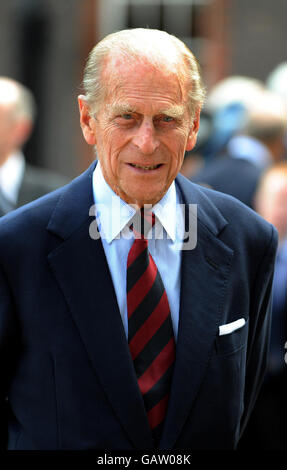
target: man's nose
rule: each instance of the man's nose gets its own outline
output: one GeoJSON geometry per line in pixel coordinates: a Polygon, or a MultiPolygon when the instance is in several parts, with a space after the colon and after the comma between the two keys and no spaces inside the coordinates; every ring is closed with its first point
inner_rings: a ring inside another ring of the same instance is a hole
{"type": "Polygon", "coordinates": [[[159,146],[159,142],[156,135],[156,130],[154,126],[153,122],[147,121],[143,121],[136,131],[136,132],[133,138],[133,142],[136,147],[144,154],[148,155],[154,153],[159,146]]]}

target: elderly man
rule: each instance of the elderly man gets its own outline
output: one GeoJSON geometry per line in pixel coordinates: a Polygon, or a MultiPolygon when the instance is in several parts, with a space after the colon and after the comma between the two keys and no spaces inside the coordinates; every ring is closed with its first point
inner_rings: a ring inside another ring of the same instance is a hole
{"type": "Polygon", "coordinates": [[[36,107],[32,93],[20,83],[7,77],[0,77],[0,217],[10,211],[52,191],[65,184],[68,180],[61,176],[47,170],[27,164],[23,155],[22,148],[30,136],[33,128],[36,107]]]}
{"type": "Polygon", "coordinates": [[[270,295],[277,235],[272,225],[231,197],[197,186],[178,174],[186,151],[195,145],[204,93],[196,59],[181,41],[163,31],[136,29],[109,35],[93,49],[87,62],[84,79],[85,94],[79,97],[81,126],[86,143],[96,146],[98,159],[86,172],[64,188],[3,218],[0,224],[0,287],[2,407],[6,407],[7,420],[1,421],[4,438],[8,428],[8,442],[2,443],[10,449],[206,449],[235,448],[249,416],[261,384],[266,364],[266,346],[270,322],[270,295]],[[144,224],[135,216],[142,213],[144,224]]]}

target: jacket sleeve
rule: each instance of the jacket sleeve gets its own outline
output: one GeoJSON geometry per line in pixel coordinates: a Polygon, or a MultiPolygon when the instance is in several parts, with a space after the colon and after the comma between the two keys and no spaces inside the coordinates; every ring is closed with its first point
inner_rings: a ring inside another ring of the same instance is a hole
{"type": "MultiPolygon", "coordinates": [[[[271,324],[272,296],[272,288],[274,269],[274,265],[278,240],[277,230],[271,225],[271,237],[261,262],[257,270],[255,285],[252,290],[251,294],[250,319],[249,317],[250,324],[246,365],[244,408],[240,429],[240,436],[242,435],[254,405],[263,381],[267,365],[271,324]]],[[[284,355],[283,344],[282,346],[282,358],[284,355]]]]}
{"type": "Polygon", "coordinates": [[[0,449],[2,450],[7,448],[7,436],[8,416],[9,404],[7,398],[8,391],[12,375],[16,365],[17,352],[19,351],[20,344],[19,329],[15,317],[15,311],[9,286],[1,267],[0,265],[0,368],[1,372],[0,401],[0,449]]]}

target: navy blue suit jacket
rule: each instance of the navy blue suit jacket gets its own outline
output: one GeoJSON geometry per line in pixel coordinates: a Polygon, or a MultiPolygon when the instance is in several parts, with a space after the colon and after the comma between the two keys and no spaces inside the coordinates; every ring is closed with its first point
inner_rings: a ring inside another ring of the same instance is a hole
{"type": "MultiPolygon", "coordinates": [[[[92,188],[93,164],[86,172],[66,186],[0,219],[0,293],[1,407],[2,447],[10,449],[152,449],[152,438],[134,370],[101,240],[93,240],[89,235],[89,227],[93,219],[88,214],[93,203],[92,188]],[[5,438],[8,429],[8,445],[5,438]]],[[[196,185],[179,175],[176,180],[185,203],[198,204],[198,240],[196,248],[182,253],[182,278],[180,300],[180,316],[175,365],[168,411],[160,445],[164,449],[230,449],[235,447],[252,407],[265,370],[270,318],[270,295],[277,236],[274,228],[245,206],[231,197],[196,185]],[[223,337],[218,335],[220,325],[232,322],[244,317],[247,323],[240,329],[223,337]]]]}

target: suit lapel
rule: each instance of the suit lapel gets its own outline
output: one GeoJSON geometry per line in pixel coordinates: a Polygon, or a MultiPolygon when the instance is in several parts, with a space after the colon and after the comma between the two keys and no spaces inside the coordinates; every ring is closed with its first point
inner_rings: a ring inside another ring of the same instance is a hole
{"type": "Polygon", "coordinates": [[[93,203],[91,187],[91,171],[83,175],[61,199],[49,225],[49,230],[65,239],[56,249],[51,252],[48,258],[50,265],[68,305],[73,320],[78,329],[81,338],[93,367],[116,415],[136,448],[150,448],[152,444],[151,435],[141,395],[139,391],[132,361],[130,355],[112,282],[101,240],[93,240],[89,235],[89,228],[93,219],[88,217],[89,209],[93,203]]]}
{"type": "Polygon", "coordinates": [[[195,194],[195,199],[191,200],[185,191],[185,182],[180,179],[185,204],[198,202],[198,217],[197,244],[194,250],[182,251],[181,294],[179,324],[176,352],[176,359],[168,411],[161,443],[162,448],[172,448],[180,434],[197,395],[198,391],[206,370],[214,342],[223,314],[224,300],[233,252],[217,238],[217,234],[227,223],[214,206],[209,208],[210,203],[195,194]],[[213,217],[209,218],[209,210],[213,210],[213,217]]]}

